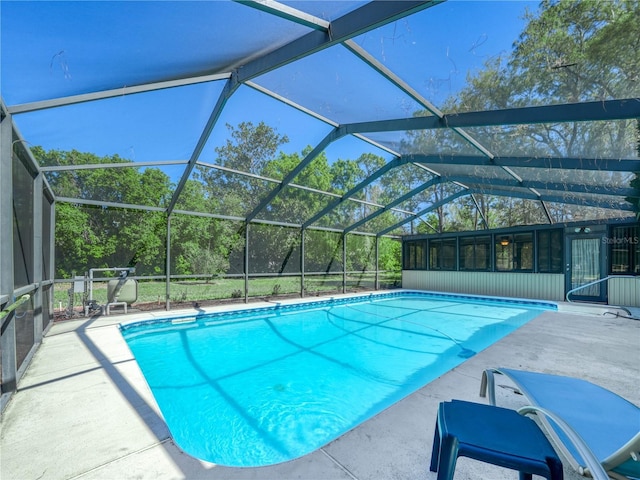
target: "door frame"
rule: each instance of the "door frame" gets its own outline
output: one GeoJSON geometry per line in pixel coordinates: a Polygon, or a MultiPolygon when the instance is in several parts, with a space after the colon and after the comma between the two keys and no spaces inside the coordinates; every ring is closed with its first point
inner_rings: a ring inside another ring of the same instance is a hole
{"type": "MultiPolygon", "coordinates": [[[[572,284],[572,245],[574,240],[598,239],[599,251],[599,279],[603,279],[607,277],[607,250],[606,245],[603,239],[606,235],[606,232],[600,231],[593,232],[588,228],[582,228],[580,232],[573,232],[565,234],[565,297],[568,292],[574,288],[572,284]]],[[[598,284],[600,293],[597,296],[580,294],[580,290],[570,295],[570,301],[583,302],[608,303],[607,286],[607,282],[603,281],[598,284]]]]}

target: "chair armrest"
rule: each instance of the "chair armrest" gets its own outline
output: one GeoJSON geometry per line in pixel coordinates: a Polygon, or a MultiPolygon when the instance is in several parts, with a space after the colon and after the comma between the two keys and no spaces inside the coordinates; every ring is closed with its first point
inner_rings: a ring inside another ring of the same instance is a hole
{"type": "Polygon", "coordinates": [[[585,471],[595,480],[610,480],[610,478],[595,455],[592,451],[576,431],[567,423],[561,418],[555,414],[543,408],[535,406],[526,406],[517,410],[521,415],[534,414],[542,414],[553,422],[565,434],[575,447],[584,461],[586,466],[585,471]]]}
{"type": "Polygon", "coordinates": [[[489,403],[492,405],[496,406],[495,394],[495,390],[494,373],[501,373],[495,369],[485,369],[482,374],[480,390],[479,396],[483,398],[487,396],[487,391],[488,389],[489,403]]]}

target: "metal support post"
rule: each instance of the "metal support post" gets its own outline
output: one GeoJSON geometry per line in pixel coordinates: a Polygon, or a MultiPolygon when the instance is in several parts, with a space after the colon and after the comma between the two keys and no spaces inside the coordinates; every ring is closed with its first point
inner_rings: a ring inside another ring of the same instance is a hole
{"type": "Polygon", "coordinates": [[[300,266],[301,278],[300,289],[301,287],[300,294],[301,298],[305,298],[305,230],[304,226],[301,230],[301,238],[300,261],[300,266]]]}
{"type": "Polygon", "coordinates": [[[343,272],[342,293],[346,293],[347,289],[347,248],[346,244],[347,234],[343,234],[342,238],[343,248],[342,256],[343,270],[343,272]]]}
{"type": "Polygon", "coordinates": [[[33,299],[34,312],[33,319],[34,344],[38,344],[42,341],[43,323],[43,311],[42,307],[43,297],[42,289],[43,273],[42,257],[43,247],[43,188],[44,184],[43,179],[43,175],[40,171],[34,179],[33,184],[33,250],[34,254],[32,259],[33,265],[33,283],[37,285],[35,290],[32,295],[33,299]]]}
{"type": "Polygon", "coordinates": [[[166,279],[165,302],[165,308],[168,312],[170,309],[170,289],[171,255],[171,213],[167,217],[167,224],[166,247],[166,253],[165,251],[166,259],[165,271],[166,279]]]}
{"type": "Polygon", "coordinates": [[[375,239],[375,277],[374,288],[375,290],[379,290],[379,245],[380,237],[376,236],[375,239]]]}
{"type": "Polygon", "coordinates": [[[249,284],[249,222],[245,222],[245,240],[244,263],[244,302],[248,304],[249,284]]]}
{"type": "MultiPolygon", "coordinates": [[[[54,281],[56,269],[55,267],[56,263],[55,250],[55,228],[56,216],[55,199],[53,199],[49,205],[50,214],[49,229],[47,237],[49,243],[48,258],[49,264],[48,277],[46,280],[54,281]]],[[[49,301],[50,303],[49,310],[53,316],[54,306],[55,282],[50,287],[49,301]]],[[[49,325],[51,325],[51,321],[49,321],[49,325]]],[[[53,193],[51,193],[51,194],[53,198],[53,193]]]]}
{"type": "MultiPolygon", "coordinates": [[[[7,307],[14,301],[13,230],[13,142],[12,116],[7,114],[0,120],[0,257],[0,295],[8,298],[7,307]]],[[[4,407],[10,393],[16,390],[17,377],[16,352],[16,332],[14,319],[9,316],[1,321],[0,350],[2,368],[1,399],[0,406],[4,407]]],[[[5,105],[0,105],[3,110],[5,105]]]]}

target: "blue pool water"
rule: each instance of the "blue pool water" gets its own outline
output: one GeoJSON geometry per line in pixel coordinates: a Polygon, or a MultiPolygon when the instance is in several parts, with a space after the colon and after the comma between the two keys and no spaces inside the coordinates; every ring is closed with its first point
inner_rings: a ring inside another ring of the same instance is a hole
{"type": "Polygon", "coordinates": [[[203,460],[227,466],[263,466],[290,460],[314,451],[453,368],[554,305],[540,302],[511,302],[450,295],[442,296],[412,292],[404,292],[302,304],[141,322],[119,326],[153,393],[175,442],[187,453],[203,460]]]}

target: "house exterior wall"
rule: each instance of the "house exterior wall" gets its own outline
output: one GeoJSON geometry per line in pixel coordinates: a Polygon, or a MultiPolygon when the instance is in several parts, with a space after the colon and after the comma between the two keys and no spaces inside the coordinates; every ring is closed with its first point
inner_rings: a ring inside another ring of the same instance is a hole
{"type": "Polygon", "coordinates": [[[402,274],[402,286],[407,289],[428,290],[507,297],[513,297],[559,301],[564,301],[564,274],[526,273],[482,272],[447,271],[404,270],[402,274]]]}
{"type": "MultiPolygon", "coordinates": [[[[557,301],[565,301],[565,280],[563,274],[521,273],[489,272],[437,271],[414,270],[403,270],[402,275],[402,287],[408,289],[425,290],[495,296],[527,298],[557,301]]],[[[640,277],[634,278],[623,277],[608,279],[608,305],[640,307],[640,277]]]]}
{"type": "Polygon", "coordinates": [[[640,307],[640,277],[631,278],[627,277],[622,277],[620,278],[612,278],[608,280],[608,303],[612,305],[640,307]]]}

